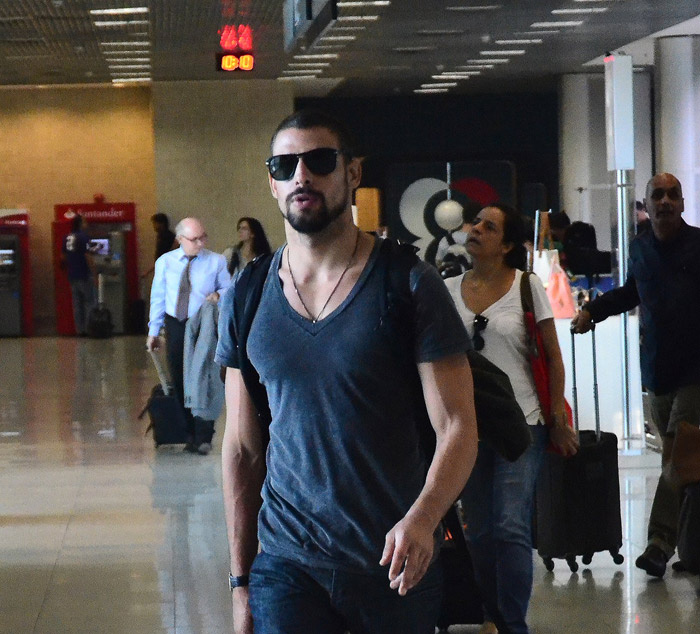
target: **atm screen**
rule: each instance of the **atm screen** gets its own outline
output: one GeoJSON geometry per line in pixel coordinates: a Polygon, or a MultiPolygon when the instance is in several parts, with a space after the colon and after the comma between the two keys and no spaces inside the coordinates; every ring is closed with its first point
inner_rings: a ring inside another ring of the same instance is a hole
{"type": "Polygon", "coordinates": [[[9,267],[14,265],[14,260],[15,254],[14,250],[10,249],[0,249],[0,267],[9,267]]]}
{"type": "Polygon", "coordinates": [[[108,256],[110,252],[109,243],[109,238],[103,238],[101,239],[90,239],[90,251],[95,254],[106,256],[108,256]]]}

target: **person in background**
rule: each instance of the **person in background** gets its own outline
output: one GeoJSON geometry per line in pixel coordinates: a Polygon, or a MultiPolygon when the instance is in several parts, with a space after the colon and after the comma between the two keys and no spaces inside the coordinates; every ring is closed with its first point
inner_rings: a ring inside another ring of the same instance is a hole
{"type": "Polygon", "coordinates": [[[644,203],[640,201],[635,201],[635,233],[638,235],[651,229],[651,224],[644,203]]]}
{"type": "Polygon", "coordinates": [[[471,373],[467,357],[470,341],[441,279],[431,265],[418,260],[410,272],[411,313],[398,325],[383,312],[391,266],[400,266],[382,246],[384,241],[359,230],[352,220],[352,195],[360,182],[362,166],[346,128],[339,122],[321,112],[299,111],[283,121],[274,133],[268,162],[269,186],[283,216],[287,242],[273,257],[247,342],[247,353],[266,390],[272,418],[269,426],[261,419],[241,375],[233,311],[234,286],[223,298],[216,361],[226,367],[227,420],[222,449],[223,488],[231,561],[231,584],[235,634],[344,634],[433,634],[441,605],[442,577],[439,565],[434,565],[441,518],[458,496],[472,468],[477,442],[471,373]],[[437,445],[431,459],[423,454],[413,380],[424,397],[437,445]],[[408,354],[397,351],[407,329],[415,333],[408,354]]]}
{"type": "Polygon", "coordinates": [[[186,326],[189,318],[195,315],[205,301],[215,303],[219,301],[220,295],[231,283],[223,255],[206,250],[207,235],[201,221],[195,218],[185,218],[176,225],[176,238],[181,246],[176,250],[167,252],[156,261],[151,293],[150,317],[147,342],[148,351],[161,348],[160,330],[164,325],[167,344],[167,360],[176,395],[185,410],[188,438],[185,450],[205,454],[210,450],[214,425],[193,416],[189,408],[185,408],[184,395],[184,353],[186,326]]]}
{"type": "Polygon", "coordinates": [[[77,215],[71,220],[71,233],[64,238],[61,255],[61,262],[66,270],[71,289],[74,321],[77,336],[86,336],[88,313],[95,303],[94,269],[90,244],[90,238],[84,229],[83,216],[77,215]]]}
{"type": "Polygon", "coordinates": [[[262,225],[257,219],[250,217],[243,217],[239,219],[237,226],[239,241],[235,246],[229,247],[222,253],[226,259],[228,271],[234,281],[248,262],[261,255],[265,255],[271,252],[271,249],[262,225]]]}
{"type": "MultiPolygon", "coordinates": [[[[162,255],[174,249],[178,248],[178,244],[175,233],[169,228],[169,219],[167,215],[163,213],[156,213],[151,218],[152,225],[156,235],[156,242],[154,262],[162,255]]],[[[154,272],[155,264],[142,274],[141,278],[144,279],[154,272]]]]}
{"type": "MultiPolygon", "coordinates": [[[[568,425],[564,403],[564,370],[551,307],[542,284],[536,275],[529,276],[537,322],[543,337],[551,378],[552,412],[542,413],[528,359],[528,340],[521,298],[521,279],[526,261],[524,226],[520,214],[506,204],[494,203],[481,210],[476,216],[466,244],[472,258],[473,270],[445,281],[472,339],[473,347],[509,376],[516,398],[531,429],[534,442],[516,462],[508,462],[487,444],[480,442],[476,465],[460,498],[467,525],[466,533],[478,583],[485,606],[497,606],[500,616],[511,634],[528,634],[526,618],[533,583],[532,520],[535,483],[549,439],[566,455],[576,454],[578,447],[577,435],[568,425]],[[544,426],[545,414],[553,426],[544,426]]],[[[480,632],[492,634],[497,631],[492,614],[485,610],[485,622],[480,632]]]]}
{"type": "MultiPolygon", "coordinates": [[[[681,184],[673,174],[663,173],[654,176],[647,184],[644,206],[649,215],[651,231],[642,232],[630,243],[628,276],[624,285],[605,293],[583,307],[571,323],[575,333],[587,333],[597,322],[640,306],[640,324],[643,329],[641,348],[641,365],[642,381],[650,396],[653,422],[662,441],[662,467],[669,465],[676,427],[682,420],[696,426],[700,425],[700,337],[697,332],[697,322],[700,311],[700,228],[688,225],[682,218],[684,203],[681,184]]],[[[664,577],[668,560],[673,556],[677,542],[681,494],[664,468],[658,482],[649,520],[646,550],[636,559],[636,566],[654,577],[664,577]]]]}

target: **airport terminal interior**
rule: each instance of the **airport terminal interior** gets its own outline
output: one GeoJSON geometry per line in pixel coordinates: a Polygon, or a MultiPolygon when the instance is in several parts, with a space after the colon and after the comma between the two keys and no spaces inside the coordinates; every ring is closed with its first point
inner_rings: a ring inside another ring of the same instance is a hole
{"type": "MultiPolygon", "coordinates": [[[[143,410],[159,378],[146,351],[145,327],[156,238],[149,219],[159,211],[175,222],[187,215],[202,218],[212,251],[220,252],[237,242],[236,219],[247,215],[261,220],[273,249],[285,243],[284,226],[269,190],[265,161],[274,127],[297,107],[312,106],[340,117],[355,131],[363,159],[362,194],[356,197],[361,227],[415,242],[427,258],[447,230],[436,221],[437,205],[451,199],[470,210],[495,199],[518,206],[526,214],[566,210],[571,220],[592,224],[611,268],[602,277],[608,288],[619,283],[616,255],[627,248],[618,236],[633,232],[631,211],[653,173],[671,171],[683,182],[687,223],[700,226],[700,65],[700,18],[697,0],[182,0],[0,0],[0,634],[229,634],[232,630],[228,551],[221,486],[222,414],[208,456],[184,452],[181,445],[155,446],[143,410]],[[76,337],[67,276],[60,263],[61,244],[78,212],[86,218],[115,331],[107,338],[76,337]],[[630,115],[611,123],[615,109],[630,115]]],[[[623,563],[602,552],[574,571],[560,558],[549,571],[535,550],[535,582],[528,618],[533,634],[697,634],[700,630],[700,576],[670,569],[658,580],[633,565],[646,546],[646,528],[661,467],[659,443],[652,430],[639,375],[638,315],[632,315],[625,345],[620,323],[612,318],[600,326],[602,428],[618,434],[623,563]],[[623,416],[622,367],[627,367],[630,388],[628,417],[623,416]],[[627,344],[629,367],[620,360],[627,344]]],[[[593,426],[593,391],[586,377],[579,388],[583,429],[593,426]]],[[[569,365],[568,319],[556,323],[565,363],[569,365]]],[[[452,625],[451,634],[478,633],[480,624],[452,625]]],[[[587,376],[591,356],[578,357],[587,376]]]]}

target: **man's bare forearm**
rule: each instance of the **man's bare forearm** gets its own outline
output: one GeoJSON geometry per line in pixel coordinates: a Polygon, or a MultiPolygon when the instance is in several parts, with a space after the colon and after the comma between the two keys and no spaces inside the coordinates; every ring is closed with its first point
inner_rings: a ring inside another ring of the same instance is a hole
{"type": "Polygon", "coordinates": [[[265,461],[265,449],[260,421],[244,385],[239,371],[227,367],[225,385],[227,413],[225,430],[222,445],[222,474],[224,503],[231,562],[231,572],[236,576],[248,574],[258,549],[257,532],[257,518],[261,504],[261,491],[266,472],[265,461]]]}
{"type": "Polygon", "coordinates": [[[247,574],[258,551],[257,529],[257,519],[261,504],[261,490],[265,475],[264,458],[252,456],[247,450],[225,445],[222,448],[223,478],[223,489],[225,513],[231,561],[231,571],[234,576],[247,574]]]}

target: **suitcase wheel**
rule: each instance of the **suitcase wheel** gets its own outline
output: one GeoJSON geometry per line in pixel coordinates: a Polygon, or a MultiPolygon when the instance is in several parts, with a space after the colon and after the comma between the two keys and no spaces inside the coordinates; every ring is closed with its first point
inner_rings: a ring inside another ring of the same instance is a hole
{"type": "Polygon", "coordinates": [[[584,554],[582,558],[582,563],[587,566],[588,565],[592,562],[592,554],[584,554]]]}
{"type": "Polygon", "coordinates": [[[610,553],[612,556],[613,560],[615,564],[620,565],[624,562],[624,556],[622,555],[617,551],[612,551],[611,549],[610,553]]]}
{"type": "Polygon", "coordinates": [[[545,566],[546,569],[550,572],[554,571],[554,563],[553,559],[549,558],[543,558],[543,562],[545,566]]]}
{"type": "Polygon", "coordinates": [[[577,572],[579,568],[575,555],[567,555],[566,557],[566,561],[570,568],[571,572],[577,572]]]}

